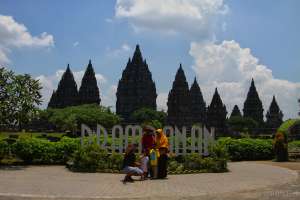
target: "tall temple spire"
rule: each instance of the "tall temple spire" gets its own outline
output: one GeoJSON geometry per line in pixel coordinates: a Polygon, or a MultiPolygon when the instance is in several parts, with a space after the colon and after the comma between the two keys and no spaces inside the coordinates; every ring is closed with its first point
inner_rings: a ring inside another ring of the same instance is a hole
{"type": "Polygon", "coordinates": [[[148,65],[143,59],[141,51],[139,45],[137,45],[132,59],[129,58],[126,67],[123,71],[121,79],[119,80],[117,92],[116,113],[122,117],[125,122],[130,122],[130,115],[136,110],[145,107],[150,108],[156,110],[156,100],[157,96],[155,83],[152,79],[151,73],[149,70],[148,65]]]}
{"type": "Polygon", "coordinates": [[[79,104],[95,104],[99,105],[101,100],[100,98],[100,94],[99,89],[97,84],[97,80],[95,74],[91,61],[90,59],[85,72],[85,73],[82,79],[81,86],[79,90],[79,104]]]}
{"type": "Polygon", "coordinates": [[[242,117],[242,115],[238,106],[236,105],[235,105],[230,116],[230,118],[235,117],[242,117]]]}
{"type": "Polygon", "coordinates": [[[276,99],[274,95],[268,111],[266,115],[266,127],[272,129],[276,130],[282,123],[283,121],[283,114],[278,105],[276,99]]]}
{"type": "Polygon", "coordinates": [[[176,74],[175,79],[173,83],[172,89],[169,91],[167,106],[168,104],[168,115],[167,120],[169,125],[180,127],[184,126],[188,126],[192,125],[190,107],[191,102],[189,88],[184,72],[182,68],[182,67],[181,63],[180,66],[176,74]]]}
{"type": "Polygon", "coordinates": [[[200,123],[204,124],[206,121],[206,104],[203,98],[203,96],[200,88],[195,77],[194,81],[190,89],[191,107],[192,122],[193,124],[200,123]]]}
{"type": "Polygon", "coordinates": [[[260,99],[257,91],[255,85],[254,81],[252,78],[251,85],[248,92],[247,97],[244,103],[244,107],[243,111],[244,113],[244,117],[248,117],[251,118],[259,123],[263,123],[263,111],[264,111],[262,103],[260,99]]]}
{"type": "Polygon", "coordinates": [[[225,133],[226,125],[226,118],[227,112],[226,107],[223,103],[219,94],[217,88],[216,88],[210,105],[208,106],[207,111],[207,124],[211,127],[212,127],[216,128],[216,132],[217,136],[220,136],[220,134],[224,134],[225,133]]]}
{"type": "Polygon", "coordinates": [[[136,45],[136,48],[132,59],[132,63],[139,66],[140,64],[141,66],[143,62],[143,58],[139,45],[136,45]]]}
{"type": "Polygon", "coordinates": [[[52,103],[47,107],[56,108],[63,108],[65,107],[78,105],[78,94],[77,85],[74,79],[74,77],[69,65],[68,63],[67,68],[62,77],[58,85],[58,87],[55,93],[52,94],[53,98],[49,103],[52,103]]]}

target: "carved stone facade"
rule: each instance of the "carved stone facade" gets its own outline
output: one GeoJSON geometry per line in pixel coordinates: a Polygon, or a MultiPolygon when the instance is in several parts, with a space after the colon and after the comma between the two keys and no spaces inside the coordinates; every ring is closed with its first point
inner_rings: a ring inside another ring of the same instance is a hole
{"type": "Polygon", "coordinates": [[[263,124],[263,113],[264,111],[262,103],[260,99],[257,91],[255,85],[254,80],[252,79],[250,88],[248,92],[246,100],[244,103],[244,108],[243,110],[245,119],[246,118],[251,118],[260,124],[263,124]]]}
{"type": "Polygon", "coordinates": [[[134,111],[144,107],[150,108],[156,110],[156,100],[157,96],[155,83],[152,79],[152,76],[147,63],[145,59],[144,61],[141,53],[139,45],[137,45],[132,59],[133,60],[129,59],[126,67],[123,71],[121,79],[119,81],[116,96],[117,96],[116,109],[116,113],[122,117],[125,122],[130,122],[130,116],[134,111]]]}
{"type": "Polygon", "coordinates": [[[238,106],[236,105],[235,105],[230,116],[230,118],[235,117],[242,117],[242,115],[238,106]]]}
{"type": "Polygon", "coordinates": [[[99,105],[101,100],[100,98],[100,94],[99,89],[97,83],[97,79],[96,79],[94,70],[92,65],[91,60],[90,60],[85,72],[85,73],[82,79],[81,86],[79,90],[79,104],[95,104],[99,105]]]}
{"type": "Polygon", "coordinates": [[[211,127],[215,127],[216,129],[217,137],[221,132],[221,134],[225,134],[226,124],[226,120],[227,112],[226,107],[223,103],[219,94],[217,88],[216,88],[210,105],[208,106],[207,111],[207,125],[211,127]]]}
{"type": "Polygon", "coordinates": [[[276,99],[274,95],[268,111],[266,115],[266,127],[270,129],[276,129],[282,124],[283,120],[283,114],[278,105],[276,99]]]}
{"type": "Polygon", "coordinates": [[[168,112],[167,123],[172,126],[182,127],[183,126],[191,126],[192,124],[191,107],[191,101],[189,87],[183,70],[181,64],[176,74],[171,91],[169,92],[167,106],[168,104],[168,112]]]}
{"type": "Polygon", "coordinates": [[[66,70],[63,75],[58,85],[57,91],[53,91],[53,92],[52,96],[48,105],[48,108],[64,108],[70,106],[74,106],[78,105],[78,94],[77,85],[74,79],[73,73],[68,65],[66,70]]]}
{"type": "Polygon", "coordinates": [[[206,122],[206,104],[203,97],[201,90],[197,82],[196,77],[190,89],[191,107],[190,105],[191,109],[192,124],[196,124],[198,123],[205,124],[206,122]]]}

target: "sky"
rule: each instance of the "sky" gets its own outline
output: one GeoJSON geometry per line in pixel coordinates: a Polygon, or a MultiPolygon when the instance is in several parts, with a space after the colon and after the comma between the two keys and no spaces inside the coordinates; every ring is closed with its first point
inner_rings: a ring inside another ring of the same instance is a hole
{"type": "Polygon", "coordinates": [[[0,64],[18,73],[28,73],[40,81],[43,87],[42,93],[44,101],[42,107],[46,107],[52,92],[56,87],[67,65],[70,64],[79,88],[82,76],[90,58],[94,67],[99,85],[102,105],[115,107],[115,94],[118,82],[129,58],[133,55],[136,43],[140,45],[142,53],[148,64],[156,85],[158,96],[157,100],[158,108],[167,110],[166,103],[168,94],[180,63],[181,62],[190,85],[196,76],[206,102],[210,103],[215,87],[217,87],[229,114],[236,103],[242,110],[251,79],[253,77],[266,113],[274,94],[286,119],[296,117],[299,109],[297,100],[300,96],[300,39],[300,15],[298,11],[300,7],[300,1],[296,0],[247,0],[243,1],[225,0],[93,0],[86,1],[78,0],[53,0],[43,1],[29,0],[25,1],[11,0],[0,0],[0,64]]]}

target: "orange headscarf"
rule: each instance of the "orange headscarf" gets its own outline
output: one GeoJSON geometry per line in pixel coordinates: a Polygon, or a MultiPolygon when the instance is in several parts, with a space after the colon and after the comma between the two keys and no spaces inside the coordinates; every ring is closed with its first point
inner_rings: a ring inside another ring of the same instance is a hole
{"type": "Polygon", "coordinates": [[[157,133],[156,136],[156,147],[157,149],[162,148],[167,148],[168,150],[169,146],[168,139],[165,134],[164,134],[162,129],[157,129],[156,132],[157,133]]]}

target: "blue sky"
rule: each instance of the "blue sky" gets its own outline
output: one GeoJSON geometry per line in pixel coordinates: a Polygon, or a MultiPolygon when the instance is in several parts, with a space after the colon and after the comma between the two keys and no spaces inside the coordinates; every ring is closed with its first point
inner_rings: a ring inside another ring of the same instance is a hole
{"type": "MultiPolygon", "coordinates": [[[[297,108],[296,96],[300,97],[300,61],[299,57],[300,47],[300,28],[299,15],[300,1],[294,0],[265,1],[253,0],[242,1],[226,0],[201,1],[187,0],[183,6],[178,0],[156,1],[114,0],[91,0],[87,1],[71,0],[34,1],[0,0],[0,15],[13,17],[14,23],[23,24],[31,36],[41,38],[41,34],[45,32],[53,37],[53,41],[45,44],[25,43],[21,45],[2,45],[0,39],[0,46],[6,47],[3,51],[9,60],[2,63],[18,73],[29,73],[36,77],[42,78],[43,84],[48,84],[43,92],[46,101],[51,93],[51,89],[56,87],[58,70],[63,70],[69,62],[74,73],[82,71],[91,58],[95,69],[100,78],[99,82],[104,105],[114,106],[114,91],[129,56],[132,56],[135,44],[140,43],[143,54],[149,64],[159,95],[158,103],[160,108],[165,108],[165,101],[180,62],[183,64],[189,83],[196,75],[208,104],[215,86],[220,87],[222,97],[230,114],[233,104],[238,104],[241,108],[247,91],[250,77],[257,79],[257,86],[267,111],[272,94],[276,95],[286,117],[295,117],[297,108]],[[245,71],[245,61],[250,62],[252,71],[245,71]],[[185,6],[192,11],[180,10],[185,6]],[[211,75],[211,79],[206,79],[207,75],[211,75]],[[249,47],[250,53],[244,50],[249,47]],[[167,14],[162,8],[167,8],[167,14]],[[296,98],[293,101],[287,98],[296,98]]],[[[0,36],[5,33],[7,24],[3,24],[0,28],[0,36]]]]}

